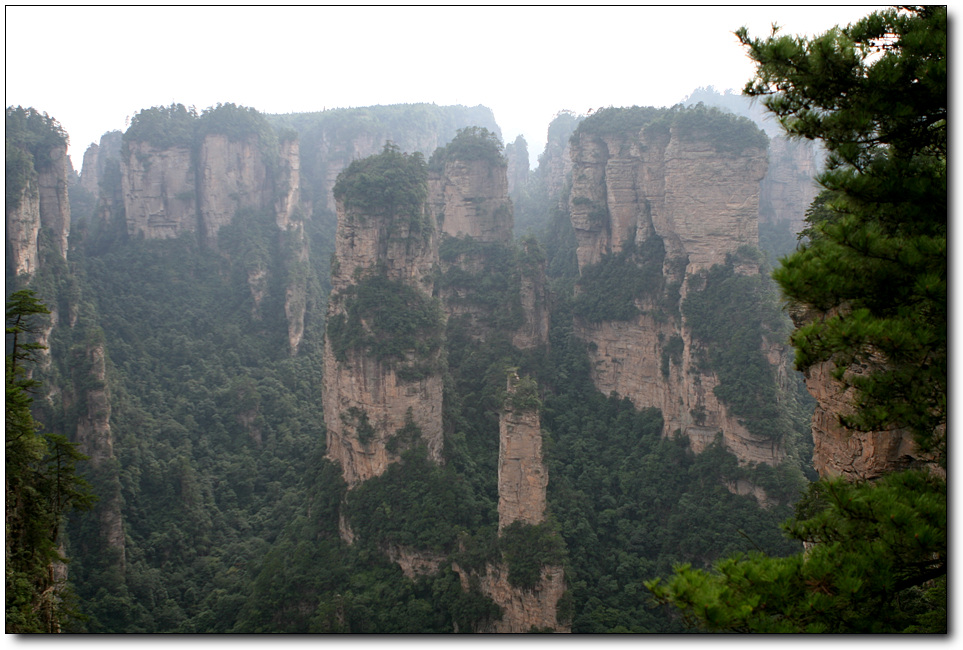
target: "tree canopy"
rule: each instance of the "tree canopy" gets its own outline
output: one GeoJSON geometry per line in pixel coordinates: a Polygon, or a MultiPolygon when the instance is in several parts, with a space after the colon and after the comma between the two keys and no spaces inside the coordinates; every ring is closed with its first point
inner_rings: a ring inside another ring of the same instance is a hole
{"type": "Polygon", "coordinates": [[[54,567],[64,561],[59,548],[60,532],[65,514],[72,508],[87,508],[94,501],[86,482],[77,475],[76,463],[85,459],[64,436],[39,431],[40,427],[31,414],[32,392],[41,384],[28,376],[27,366],[37,361],[36,353],[46,347],[30,339],[41,331],[37,319],[51,312],[27,289],[11,294],[6,306],[6,334],[9,338],[5,377],[5,628],[7,633],[42,632],[58,632],[64,620],[71,615],[64,576],[54,567]]]}
{"type": "MultiPolygon", "coordinates": [[[[826,169],[818,178],[825,191],[809,214],[808,238],[773,274],[789,300],[810,310],[808,320],[791,335],[799,370],[829,361],[837,379],[856,390],[855,413],[840,422],[856,431],[899,427],[913,433],[920,451],[931,452],[945,469],[947,360],[946,324],[946,7],[907,7],[874,13],[847,28],[835,28],[813,40],[774,33],[766,39],[751,39],[744,27],[736,33],[757,65],[757,74],[744,89],[778,117],[789,136],[820,140],[828,152],[826,169]]],[[[820,482],[811,489],[809,503],[786,528],[791,536],[814,544],[807,554],[788,558],[732,558],[717,565],[713,574],[680,567],[669,583],[647,582],[659,599],[676,604],[706,628],[722,630],[855,632],[946,631],[946,482],[939,471],[915,470],[890,474],[873,483],[820,482]]]]}

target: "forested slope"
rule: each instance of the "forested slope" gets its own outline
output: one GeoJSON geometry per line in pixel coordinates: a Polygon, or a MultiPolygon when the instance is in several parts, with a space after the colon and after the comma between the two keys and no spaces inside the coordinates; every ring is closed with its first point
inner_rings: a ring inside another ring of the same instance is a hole
{"type": "MultiPolygon", "coordinates": [[[[303,241],[281,221],[275,200],[239,208],[216,230],[186,230],[172,237],[133,236],[128,228],[122,158],[101,178],[99,204],[77,204],[67,259],[55,255],[33,275],[7,275],[7,290],[29,285],[58,315],[49,338],[51,364],[36,371],[50,395],[36,413],[49,429],[77,440],[79,430],[98,433],[84,438],[90,460],[80,465],[100,499],[93,512],[72,514],[63,539],[80,618],[64,628],[89,632],[466,632],[489,629],[503,614],[484,588],[487,564],[504,562],[513,588],[531,588],[543,565],[563,567],[567,593],[558,603],[558,625],[579,632],[685,630],[681,618],[651,603],[642,581],[669,574],[677,561],[705,566],[728,553],[760,548],[777,555],[799,550],[778,531],[802,485],[803,460],[787,468],[743,464],[718,440],[694,454],[687,439],[664,433],[663,413],[596,389],[589,344],[579,338],[576,320],[585,300],[575,295],[576,259],[564,164],[554,178],[548,170],[559,145],[523,189],[540,240],[483,242],[453,237],[441,243],[434,292],[460,295],[462,310],[444,321],[442,463],[430,460],[415,428],[382,474],[349,491],[337,464],[328,459],[322,401],[325,313],[335,241],[335,216],[324,195],[333,179],[324,146],[352,152],[359,137],[382,150],[385,127],[331,129],[320,116],[260,116],[250,109],[189,116],[172,107],[143,113],[141,126],[151,120],[157,152],[185,140],[188,160],[199,151],[203,125],[220,116],[241,115],[241,130],[256,126],[259,142],[300,142],[301,170],[303,241]],[[548,485],[546,523],[497,531],[499,422],[509,370],[531,379],[537,390],[548,485]],[[548,272],[546,339],[517,337],[540,268],[548,272]],[[302,292],[303,332],[299,346],[290,345],[291,286],[302,292]],[[406,576],[405,564],[423,567],[406,576]],[[745,485],[763,488],[764,498],[745,485]]],[[[434,148],[455,139],[460,127],[501,156],[496,128],[455,111],[439,122],[430,106],[416,126],[389,121],[390,106],[369,113],[420,143],[432,141],[421,162],[427,174],[446,161],[445,150],[431,161],[434,148]]],[[[283,168],[281,147],[260,152],[269,171],[283,168]]],[[[181,193],[175,201],[201,200],[181,193]]]]}

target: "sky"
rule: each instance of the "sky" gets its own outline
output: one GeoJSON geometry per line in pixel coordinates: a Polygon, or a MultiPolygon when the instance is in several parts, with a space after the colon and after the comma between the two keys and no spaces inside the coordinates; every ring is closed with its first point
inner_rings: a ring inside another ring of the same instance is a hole
{"type": "Polygon", "coordinates": [[[228,101],[267,113],[313,112],[325,109],[400,103],[484,105],[492,109],[506,143],[524,135],[534,165],[544,148],[548,124],[563,109],[580,114],[606,106],[673,106],[701,86],[740,91],[755,69],[732,32],[745,24],[751,36],[767,36],[774,21],[785,33],[813,35],[857,20],[871,12],[874,6],[558,6],[496,7],[464,6],[374,7],[232,6],[18,6],[5,8],[6,105],[32,107],[58,120],[70,136],[69,153],[78,172],[86,148],[110,130],[124,130],[129,119],[143,108],[180,103],[201,110],[228,101]]]}

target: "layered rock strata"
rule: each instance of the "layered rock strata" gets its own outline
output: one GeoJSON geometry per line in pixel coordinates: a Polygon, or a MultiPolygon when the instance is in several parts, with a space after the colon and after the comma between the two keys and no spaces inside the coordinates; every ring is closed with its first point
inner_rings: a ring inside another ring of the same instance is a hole
{"type": "MultiPolygon", "coordinates": [[[[663,249],[661,290],[636,300],[638,316],[621,320],[576,319],[576,332],[589,345],[594,383],[603,394],[615,392],[631,399],[637,407],[658,407],[664,415],[666,436],[677,430],[689,439],[693,450],[700,451],[722,430],[726,446],[744,462],[779,463],[785,454],[778,443],[752,435],[714,394],[720,379],[699,360],[705,358],[705,346],[693,336],[679,312],[666,303],[682,304],[689,292],[701,288],[691,284],[700,272],[722,263],[743,246],[757,246],[760,182],[767,172],[765,147],[749,145],[738,151],[718,149],[708,133],[683,133],[676,126],[666,129],[644,129],[605,133],[578,130],[572,142],[573,171],[569,209],[578,244],[577,257],[581,272],[631,245],[643,253],[635,254],[635,263],[646,264],[644,256],[663,249]],[[673,340],[680,350],[669,347],[673,340]]],[[[742,265],[735,272],[743,274],[759,273],[758,267],[742,265]]]]}
{"type": "Polygon", "coordinates": [[[260,146],[256,134],[238,139],[215,133],[206,136],[196,145],[197,155],[187,146],[158,147],[146,141],[127,141],[127,154],[122,161],[122,182],[128,235],[153,239],[175,237],[185,232],[198,232],[206,243],[214,245],[220,228],[231,221],[238,211],[244,209],[274,211],[277,224],[282,227],[290,223],[299,199],[299,154],[296,143],[284,142],[280,159],[269,161],[260,146]],[[279,167],[279,173],[270,172],[268,167],[279,167]]]}

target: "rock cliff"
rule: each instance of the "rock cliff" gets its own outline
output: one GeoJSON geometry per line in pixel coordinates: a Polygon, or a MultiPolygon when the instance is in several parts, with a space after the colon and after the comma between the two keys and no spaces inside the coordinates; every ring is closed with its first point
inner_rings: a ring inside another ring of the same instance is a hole
{"type": "Polygon", "coordinates": [[[127,140],[128,152],[122,163],[124,200],[128,235],[150,239],[175,237],[184,232],[198,232],[206,243],[214,245],[219,228],[230,222],[239,210],[273,211],[277,224],[283,228],[290,225],[299,197],[298,150],[297,145],[287,141],[278,160],[270,160],[260,146],[256,135],[233,139],[223,134],[211,133],[199,142],[196,160],[191,148],[186,146],[159,147],[145,141],[127,140]],[[271,171],[276,166],[282,171],[275,176],[271,171]]]}
{"type": "Polygon", "coordinates": [[[49,236],[47,245],[53,253],[65,259],[70,228],[70,208],[68,198],[68,177],[69,161],[64,143],[46,149],[42,157],[46,163],[37,168],[30,162],[25,181],[20,188],[15,201],[6,201],[5,216],[7,263],[8,270],[15,275],[31,275],[37,271],[42,263],[43,256],[40,233],[43,229],[49,236]]]}
{"type": "MultiPolygon", "coordinates": [[[[498,474],[498,524],[499,532],[516,522],[532,526],[540,524],[545,520],[548,473],[543,459],[537,384],[529,378],[520,378],[514,371],[507,377],[506,400],[500,419],[498,474]]],[[[529,588],[512,585],[509,579],[509,566],[504,562],[488,563],[480,581],[481,590],[503,609],[501,619],[493,622],[485,632],[508,633],[528,632],[533,629],[567,632],[570,627],[558,621],[558,604],[566,589],[564,570],[561,566],[542,565],[536,584],[529,588]]],[[[468,579],[462,573],[463,589],[468,579]]]]}
{"type": "MultiPolygon", "coordinates": [[[[511,585],[508,580],[508,569],[503,563],[487,566],[487,571],[480,579],[480,589],[502,608],[502,618],[491,623],[488,629],[478,630],[487,633],[526,633],[536,629],[540,631],[570,632],[570,626],[559,623],[557,619],[557,604],[566,591],[564,571],[560,566],[542,566],[539,582],[533,589],[520,589],[511,585]]],[[[462,577],[462,587],[467,591],[467,579],[462,577]]]]}
{"type": "MultiPolygon", "coordinates": [[[[607,110],[585,120],[572,139],[572,188],[568,206],[577,241],[582,294],[605,291],[589,283],[589,277],[601,277],[597,269],[622,268],[608,273],[624,283],[640,272],[634,310],[620,315],[584,314],[576,319],[576,332],[589,345],[594,383],[602,393],[615,392],[631,399],[636,406],[662,409],[666,436],[677,430],[689,438],[692,449],[700,452],[721,430],[727,447],[744,462],[779,463],[785,454],[773,437],[753,434],[716,394],[721,379],[708,365],[709,346],[695,335],[679,309],[690,293],[702,291],[705,273],[715,265],[726,265],[742,247],[757,245],[760,183],[766,172],[765,136],[749,123],[728,118],[702,125],[714,114],[681,112],[671,119],[653,109],[626,109],[621,115],[607,110]],[[616,128],[609,128],[615,117],[623,120],[616,128]]],[[[735,275],[759,276],[759,265],[736,263],[735,275]]],[[[780,365],[788,362],[783,353],[772,358],[780,365]]]]}
{"type": "MultiPolygon", "coordinates": [[[[110,422],[111,412],[111,401],[106,382],[105,351],[103,342],[92,342],[87,345],[85,362],[89,367],[86,378],[80,383],[85,387],[78,395],[82,405],[76,427],[75,439],[81,452],[89,457],[89,465],[95,472],[114,462],[113,435],[110,422]]],[[[103,546],[99,552],[106,550],[110,553],[119,572],[123,574],[125,570],[125,538],[122,511],[122,499],[119,489],[119,482],[111,483],[114,489],[98,495],[98,501],[94,508],[94,513],[99,522],[99,532],[103,546]]]]}
{"type": "Polygon", "coordinates": [[[510,373],[507,382],[507,397],[505,407],[500,416],[498,471],[498,525],[500,530],[517,521],[532,525],[541,523],[545,516],[548,473],[542,455],[542,436],[539,416],[537,387],[531,379],[520,379],[516,373],[510,373]]]}
{"type": "Polygon", "coordinates": [[[124,205],[128,236],[155,239],[173,238],[185,232],[197,232],[199,228],[197,209],[197,182],[195,176],[191,148],[186,146],[159,147],[145,141],[127,141],[127,153],[121,164],[124,205]]]}
{"type": "Polygon", "coordinates": [[[508,183],[505,165],[494,164],[486,159],[467,160],[455,158],[447,161],[442,169],[432,173],[429,180],[432,212],[435,216],[440,231],[452,237],[471,237],[482,242],[510,243],[512,236],[512,208],[508,196],[508,183]]]}
{"type": "Polygon", "coordinates": [[[327,432],[327,456],[340,465],[349,488],[384,472],[389,464],[401,458],[396,436],[408,426],[415,425],[433,460],[440,463],[442,446],[442,347],[439,343],[444,321],[432,298],[432,270],[437,263],[437,248],[427,203],[427,174],[423,160],[386,147],[384,152],[348,167],[336,187],[338,223],[324,358],[325,367],[322,396],[327,432]],[[397,318],[391,311],[417,310],[423,318],[402,338],[385,329],[382,318],[397,318]],[[385,184],[385,175],[411,176],[395,185],[385,184]],[[387,338],[392,342],[390,351],[377,346],[387,338]],[[372,196],[383,197],[384,203],[370,203],[372,196]],[[380,189],[377,193],[367,183],[375,183],[380,189]]]}
{"type": "Polygon", "coordinates": [[[99,195],[101,182],[104,178],[105,171],[109,160],[119,160],[121,156],[123,134],[119,131],[110,131],[101,137],[99,144],[91,143],[84,154],[80,176],[80,186],[95,196],[99,195]]]}
{"type": "Polygon", "coordinates": [[[795,235],[803,228],[806,210],[819,192],[819,188],[814,179],[819,171],[819,152],[817,146],[807,140],[791,141],[783,137],[770,138],[768,171],[761,184],[760,193],[760,226],[764,220],[795,235]]]}
{"type": "Polygon", "coordinates": [[[386,141],[394,142],[402,151],[421,152],[426,156],[453,138],[458,129],[477,126],[499,133],[492,111],[484,106],[439,106],[432,104],[406,104],[329,110],[318,113],[274,116],[275,122],[298,130],[301,141],[304,183],[307,189],[305,202],[315,208],[335,213],[336,203],[332,191],[339,174],[353,162],[378,153],[386,141]]]}
{"type": "Polygon", "coordinates": [[[484,339],[495,331],[510,331],[513,344],[521,350],[547,344],[549,326],[548,293],[544,262],[534,241],[523,242],[520,248],[513,246],[514,210],[508,195],[508,165],[493,134],[484,129],[461,130],[451,143],[433,154],[429,167],[429,200],[433,216],[440,232],[440,265],[442,281],[437,289],[449,317],[466,318],[470,334],[477,339],[484,339]]]}
{"type": "MultiPolygon", "coordinates": [[[[845,427],[839,418],[854,414],[855,391],[833,377],[835,366],[830,360],[809,367],[804,373],[806,388],[816,401],[811,425],[814,444],[813,466],[822,478],[844,477],[850,480],[872,480],[895,471],[926,466],[937,472],[943,473],[932,458],[919,452],[909,431],[897,428],[873,431],[859,431],[845,427]]],[[[793,320],[799,327],[817,315],[813,311],[796,307],[792,311],[793,320]]]]}

